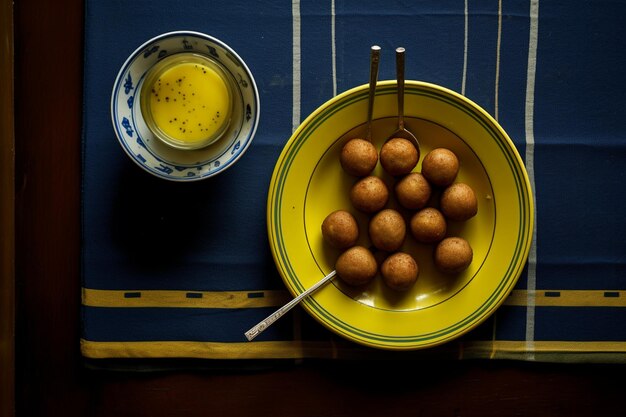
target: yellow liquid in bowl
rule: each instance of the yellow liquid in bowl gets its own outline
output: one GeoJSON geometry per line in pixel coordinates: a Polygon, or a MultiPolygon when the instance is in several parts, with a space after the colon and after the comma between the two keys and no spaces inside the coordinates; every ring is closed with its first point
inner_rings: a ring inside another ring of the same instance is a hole
{"type": "Polygon", "coordinates": [[[160,62],[148,75],[142,91],[142,111],[147,124],[154,134],[168,144],[181,149],[196,149],[209,145],[218,139],[228,126],[231,112],[231,89],[225,74],[217,64],[206,58],[192,54],[179,54],[167,58],[160,62]]]}

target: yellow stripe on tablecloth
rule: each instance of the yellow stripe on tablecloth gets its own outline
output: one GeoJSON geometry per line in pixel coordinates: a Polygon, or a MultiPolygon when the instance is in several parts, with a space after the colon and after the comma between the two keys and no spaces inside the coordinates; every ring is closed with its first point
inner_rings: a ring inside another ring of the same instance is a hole
{"type": "Polygon", "coordinates": [[[524,290],[513,290],[504,302],[504,305],[515,306],[526,306],[527,299],[529,294],[534,294],[535,306],[579,307],[626,307],[626,291],[600,290],[538,290],[531,292],[524,290]]]}
{"type": "Polygon", "coordinates": [[[329,358],[332,353],[330,342],[292,341],[242,342],[231,342],[167,341],[139,342],[98,342],[81,339],[81,352],[86,357],[95,359],[114,358],[197,358],[220,359],[288,359],[311,358],[329,358]]]}
{"type": "MultiPolygon", "coordinates": [[[[286,290],[232,291],[130,290],[100,290],[83,288],[82,293],[83,305],[94,307],[146,307],[199,308],[245,308],[278,307],[283,305],[293,298],[286,290]]],[[[626,291],[602,290],[538,290],[530,293],[525,290],[513,290],[503,304],[510,306],[525,306],[529,295],[533,293],[536,306],[578,307],[626,307],[626,291]]]]}
{"type": "Polygon", "coordinates": [[[285,304],[292,298],[287,291],[276,290],[268,291],[202,291],[138,290],[101,290],[82,288],[82,305],[93,307],[161,307],[184,308],[250,308],[273,307],[285,304]]]}
{"type": "MultiPolygon", "coordinates": [[[[336,358],[351,359],[359,359],[391,357],[398,353],[379,350],[374,350],[339,341],[284,341],[238,342],[163,341],[141,342],[98,342],[81,339],[81,350],[84,357],[95,359],[118,358],[189,358],[212,359],[298,359],[309,358],[332,359],[336,358]]],[[[435,357],[439,354],[443,357],[463,359],[475,358],[506,359],[523,359],[527,351],[526,341],[502,341],[475,341],[453,342],[436,348],[401,353],[403,354],[430,357],[435,357]]],[[[537,354],[536,359],[546,358],[565,361],[574,356],[580,359],[586,355],[590,358],[598,354],[601,360],[610,357],[612,361],[626,361],[626,342],[596,341],[535,341],[533,352],[537,354]]]]}
{"type": "Polygon", "coordinates": [[[532,353],[535,361],[563,362],[626,362],[626,342],[622,341],[533,341],[532,350],[528,349],[527,341],[515,341],[497,340],[495,341],[472,341],[461,343],[459,351],[459,359],[468,358],[480,359],[484,358],[495,359],[511,359],[524,360],[528,359],[528,354],[532,353]]]}

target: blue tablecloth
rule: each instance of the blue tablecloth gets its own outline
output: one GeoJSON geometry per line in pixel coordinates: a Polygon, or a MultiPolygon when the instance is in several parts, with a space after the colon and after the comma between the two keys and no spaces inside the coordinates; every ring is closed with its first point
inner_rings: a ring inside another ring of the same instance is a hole
{"type": "Polygon", "coordinates": [[[601,1],[387,1],[248,1],[211,2],[192,0],[111,1],[87,0],[85,17],[83,215],[83,294],[81,347],[85,358],[202,358],[207,359],[360,358],[389,357],[389,353],[354,345],[331,334],[298,307],[252,342],[246,342],[243,332],[290,299],[273,263],[266,232],[266,200],[270,177],[279,154],[299,122],[326,100],[369,79],[369,47],[378,43],[383,49],[379,79],[395,79],[393,51],[399,45],[407,49],[406,78],[439,84],[469,97],[495,117],[511,137],[524,160],[533,187],[536,207],[535,236],[525,272],[505,304],[484,324],[458,340],[436,348],[402,353],[393,357],[502,358],[557,361],[626,361],[626,201],[625,190],[626,134],[626,83],[622,72],[626,61],[626,3],[601,1]],[[232,47],[248,64],[259,86],[261,105],[260,125],[251,147],[235,167],[211,179],[189,184],[171,183],[143,172],[122,152],[112,127],[109,108],[112,86],[120,66],[137,47],[155,35],[175,30],[193,30],[210,34],[232,47]]]}

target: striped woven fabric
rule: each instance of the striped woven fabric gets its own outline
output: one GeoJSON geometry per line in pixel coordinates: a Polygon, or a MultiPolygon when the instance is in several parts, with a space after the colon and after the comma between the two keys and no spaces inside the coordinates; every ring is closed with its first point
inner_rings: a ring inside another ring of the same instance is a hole
{"type": "Polygon", "coordinates": [[[438,84],[466,96],[488,111],[508,133],[525,163],[535,198],[535,227],[528,263],[513,292],[489,319],[459,339],[431,349],[392,353],[395,358],[491,358],[575,362],[585,361],[626,362],[626,197],[624,191],[626,152],[626,87],[621,70],[626,62],[626,4],[611,2],[484,1],[456,0],[408,2],[267,0],[256,3],[237,0],[219,3],[185,0],[176,4],[160,0],[117,3],[100,0],[87,0],[85,17],[83,215],[82,354],[87,358],[187,358],[220,359],[379,358],[392,355],[349,342],[328,331],[297,307],[252,342],[245,340],[244,332],[291,299],[277,271],[269,249],[266,224],[267,191],[276,161],[287,140],[305,117],[331,97],[368,81],[369,46],[379,44],[387,55],[381,62],[379,79],[396,79],[392,50],[401,45],[407,49],[406,78],[438,84]],[[252,145],[235,168],[208,180],[181,185],[151,176],[135,166],[119,146],[111,125],[110,98],[115,76],[126,59],[137,47],[157,34],[177,30],[196,30],[225,41],[246,61],[260,89],[261,121],[252,145]]]}

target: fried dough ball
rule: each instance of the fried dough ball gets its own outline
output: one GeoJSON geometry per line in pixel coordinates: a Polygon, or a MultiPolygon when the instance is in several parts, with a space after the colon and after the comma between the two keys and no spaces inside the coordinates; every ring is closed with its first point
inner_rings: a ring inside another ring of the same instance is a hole
{"type": "Polygon", "coordinates": [[[338,277],[348,285],[357,286],[367,284],[375,277],[378,270],[378,266],[373,254],[366,248],[362,246],[354,246],[340,255],[336,262],[335,267],[338,277]]]}
{"type": "Polygon", "coordinates": [[[436,247],[434,255],[434,261],[437,268],[442,272],[452,274],[461,272],[464,270],[471,264],[473,256],[473,251],[470,245],[465,239],[458,237],[450,237],[441,241],[436,247]]]}
{"type": "Polygon", "coordinates": [[[365,213],[373,213],[382,209],[386,204],[389,198],[389,192],[385,183],[379,178],[375,176],[368,176],[361,179],[354,184],[350,191],[350,199],[354,207],[358,210],[365,213]]]}
{"type": "Polygon", "coordinates": [[[414,210],[423,208],[429,200],[431,193],[431,187],[426,178],[421,174],[413,171],[398,181],[395,186],[395,193],[400,205],[407,209],[414,210]]]}
{"type": "Polygon", "coordinates": [[[435,148],[427,154],[422,162],[422,173],[428,181],[437,186],[444,187],[453,183],[459,171],[459,161],[456,155],[451,150],[444,148],[435,148]]]}
{"type": "Polygon", "coordinates": [[[352,214],[344,210],[336,210],[328,215],[324,220],[321,227],[323,237],[326,242],[331,246],[338,249],[345,249],[354,245],[358,239],[359,233],[358,223],[352,214]]]}
{"type": "Polygon", "coordinates": [[[412,256],[403,252],[398,252],[386,258],[381,267],[381,272],[383,280],[388,287],[396,291],[405,291],[414,285],[417,280],[419,272],[418,264],[412,256]]]}
{"type": "Polygon", "coordinates": [[[410,221],[410,229],[413,236],[418,242],[427,243],[432,243],[441,241],[445,236],[447,228],[446,220],[441,212],[435,208],[428,207],[430,208],[424,208],[413,215],[410,221]]]}
{"type": "Polygon", "coordinates": [[[348,141],[342,148],[340,156],[340,162],[344,170],[350,174],[358,177],[369,175],[376,165],[378,161],[378,152],[376,148],[371,142],[364,139],[356,138],[348,141]]]}
{"type": "Polygon", "coordinates": [[[404,242],[406,234],[406,224],[404,219],[400,213],[392,209],[384,209],[371,218],[369,225],[369,235],[373,245],[377,248],[384,251],[391,252],[398,250],[404,242]]]}
{"type": "Polygon", "coordinates": [[[393,138],[383,144],[380,153],[380,160],[383,167],[391,176],[398,176],[408,174],[417,165],[419,156],[418,152],[412,142],[403,138],[393,138]]]}
{"type": "Polygon", "coordinates": [[[476,195],[471,187],[464,183],[455,183],[445,189],[441,196],[440,203],[440,207],[443,214],[449,219],[455,221],[465,221],[476,215],[478,208],[476,195]]]}

